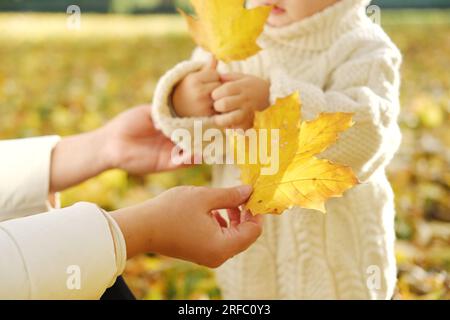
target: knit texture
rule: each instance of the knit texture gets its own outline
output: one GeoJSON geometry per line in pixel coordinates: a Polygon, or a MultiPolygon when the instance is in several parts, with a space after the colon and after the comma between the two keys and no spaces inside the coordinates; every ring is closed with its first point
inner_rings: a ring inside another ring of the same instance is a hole
{"type": "MultiPolygon", "coordinates": [[[[354,112],[355,125],[340,137],[337,143],[321,155],[326,158],[352,167],[362,184],[345,193],[344,197],[329,200],[326,205],[327,213],[297,208],[290,209],[281,216],[266,216],[264,223],[264,232],[258,241],[246,251],[230,260],[217,270],[217,277],[225,299],[390,299],[393,295],[396,279],[394,216],[393,193],[385,174],[385,168],[399,147],[401,136],[397,121],[399,110],[399,95],[401,54],[382,29],[368,18],[365,10],[370,0],[342,0],[309,18],[282,28],[266,27],[258,42],[263,49],[259,54],[244,61],[219,65],[219,72],[238,72],[259,76],[271,82],[271,101],[299,90],[302,101],[302,114],[305,119],[312,119],[322,112],[354,112]]],[[[169,137],[178,128],[193,130],[194,120],[203,120],[205,129],[214,126],[210,118],[177,118],[171,113],[169,99],[175,85],[190,72],[201,69],[210,58],[202,49],[196,49],[191,60],[181,63],[161,78],[156,90],[152,110],[156,126],[169,137]]],[[[223,187],[239,184],[239,170],[233,165],[216,165],[213,169],[213,185],[223,187]]]]}

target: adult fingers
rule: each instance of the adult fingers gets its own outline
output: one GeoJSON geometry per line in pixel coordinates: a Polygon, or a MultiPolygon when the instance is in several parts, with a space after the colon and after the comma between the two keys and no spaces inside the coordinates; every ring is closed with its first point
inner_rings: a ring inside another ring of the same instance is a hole
{"type": "Polygon", "coordinates": [[[261,217],[255,217],[251,216],[248,216],[246,221],[241,222],[241,223],[231,230],[232,232],[225,233],[224,243],[224,251],[227,255],[231,257],[245,250],[258,239],[262,232],[262,221],[261,217]]]}
{"type": "Polygon", "coordinates": [[[244,185],[232,188],[202,188],[201,192],[202,194],[198,196],[208,207],[209,211],[216,209],[236,208],[246,202],[252,192],[252,187],[244,185]]]}
{"type": "Polygon", "coordinates": [[[229,208],[231,209],[227,209],[227,214],[230,222],[230,226],[232,227],[236,227],[240,224],[241,220],[241,210],[238,208],[229,208]]]}
{"type": "Polygon", "coordinates": [[[225,219],[220,215],[219,211],[215,210],[213,210],[212,213],[213,216],[222,228],[227,228],[228,226],[228,225],[225,219]]]}

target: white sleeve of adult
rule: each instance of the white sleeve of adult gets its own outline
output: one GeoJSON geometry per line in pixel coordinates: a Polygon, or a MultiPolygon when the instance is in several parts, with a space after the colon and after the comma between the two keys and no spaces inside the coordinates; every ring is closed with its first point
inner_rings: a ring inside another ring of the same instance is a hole
{"type": "Polygon", "coordinates": [[[43,137],[26,139],[6,140],[0,141],[0,221],[16,218],[47,211],[49,208],[48,198],[49,194],[50,174],[51,152],[60,139],[58,136],[43,137]]]}
{"type": "Polygon", "coordinates": [[[70,207],[32,216],[0,222],[0,299],[98,299],[108,287],[112,286],[116,279],[124,270],[126,258],[126,248],[123,236],[115,221],[106,213],[95,205],[88,203],[79,203],[70,207]]]}

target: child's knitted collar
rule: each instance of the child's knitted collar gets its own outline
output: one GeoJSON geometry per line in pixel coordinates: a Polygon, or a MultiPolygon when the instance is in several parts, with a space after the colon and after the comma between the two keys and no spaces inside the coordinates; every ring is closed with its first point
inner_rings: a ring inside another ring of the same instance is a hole
{"type": "Polygon", "coordinates": [[[321,50],[329,47],[333,41],[345,32],[357,26],[367,18],[366,7],[370,4],[371,0],[341,0],[335,4],[316,14],[303,20],[284,27],[276,28],[266,25],[265,29],[258,42],[264,48],[275,46],[286,46],[290,47],[295,46],[303,49],[316,50],[321,50]]]}

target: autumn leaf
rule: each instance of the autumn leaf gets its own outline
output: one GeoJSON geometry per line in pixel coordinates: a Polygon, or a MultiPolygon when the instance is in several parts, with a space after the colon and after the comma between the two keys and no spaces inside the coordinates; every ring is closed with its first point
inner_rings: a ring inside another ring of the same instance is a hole
{"type": "Polygon", "coordinates": [[[255,116],[254,127],[258,134],[264,129],[268,137],[264,142],[258,141],[257,148],[266,147],[273,154],[273,150],[269,148],[269,144],[275,136],[271,130],[276,128],[278,133],[279,165],[276,173],[269,175],[261,174],[263,168],[269,165],[263,165],[258,157],[256,162],[251,161],[249,143],[241,144],[235,143],[236,151],[245,152],[245,163],[239,164],[242,182],[253,186],[254,191],[246,206],[254,215],[271,213],[280,214],[285,210],[295,206],[317,210],[325,212],[325,201],[332,197],[340,197],[346,191],[358,183],[357,178],[350,167],[333,163],[325,159],[320,159],[315,157],[337,141],[340,134],[353,125],[351,113],[322,113],[314,121],[301,121],[301,109],[298,92],[287,97],[277,100],[275,105],[262,112],[257,112],[255,116]]]}
{"type": "Polygon", "coordinates": [[[214,54],[217,59],[227,62],[239,60],[243,60],[258,53],[261,49],[255,42],[264,29],[264,25],[271,11],[272,6],[266,6],[249,9],[244,8],[245,0],[190,0],[197,14],[197,18],[194,18],[179,10],[187,21],[190,32],[197,44],[206,50],[214,54]]]}

